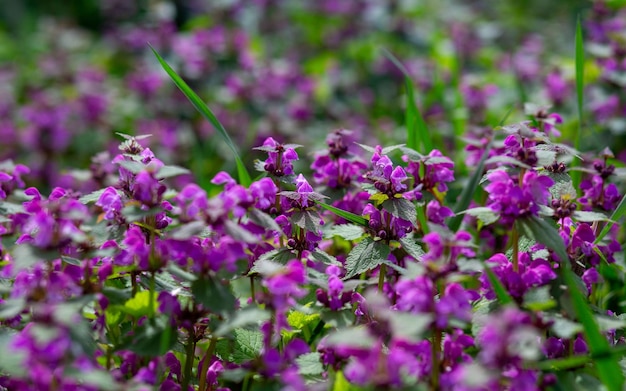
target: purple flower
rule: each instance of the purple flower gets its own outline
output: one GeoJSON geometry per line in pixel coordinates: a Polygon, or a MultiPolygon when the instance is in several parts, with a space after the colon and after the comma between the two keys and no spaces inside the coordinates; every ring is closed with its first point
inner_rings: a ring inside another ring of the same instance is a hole
{"type": "Polygon", "coordinates": [[[599,208],[606,211],[610,211],[616,208],[617,205],[621,198],[618,189],[616,185],[611,183],[605,183],[604,179],[599,175],[593,175],[591,179],[586,179],[581,182],[580,188],[583,192],[583,196],[579,198],[579,201],[585,210],[591,210],[594,208],[599,208]]]}
{"type": "Polygon", "coordinates": [[[404,156],[403,160],[408,161],[407,172],[413,176],[415,180],[415,187],[419,188],[423,191],[431,191],[437,196],[439,195],[435,193],[444,193],[448,190],[447,183],[454,181],[454,164],[452,160],[444,156],[439,150],[432,150],[428,155],[417,161],[411,160],[408,156],[404,156]],[[420,171],[423,165],[423,175],[420,171]]]}
{"type": "Polygon", "coordinates": [[[496,170],[487,175],[490,182],[485,189],[489,194],[487,206],[500,215],[502,224],[509,225],[513,223],[516,219],[527,216],[538,215],[541,205],[545,205],[550,197],[549,188],[553,185],[553,180],[547,176],[543,175],[539,175],[533,171],[529,171],[524,174],[521,187],[510,177],[508,173],[502,170],[496,170]]]}
{"type": "Polygon", "coordinates": [[[112,187],[108,187],[101,195],[94,205],[96,205],[101,207],[105,213],[104,218],[107,220],[115,220],[121,218],[121,211],[123,206],[121,198],[116,189],[112,187]]]}
{"type": "Polygon", "coordinates": [[[292,175],[294,174],[292,161],[298,160],[298,156],[295,150],[296,145],[284,145],[277,142],[271,137],[268,137],[263,143],[261,147],[257,147],[256,149],[264,151],[268,153],[268,157],[264,163],[264,170],[273,175],[278,177],[292,175]]]}

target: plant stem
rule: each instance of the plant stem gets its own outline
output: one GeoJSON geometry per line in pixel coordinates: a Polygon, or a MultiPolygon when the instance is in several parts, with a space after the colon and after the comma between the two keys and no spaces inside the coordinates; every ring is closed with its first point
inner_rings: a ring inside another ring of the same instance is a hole
{"type": "Polygon", "coordinates": [[[199,384],[199,391],[204,391],[207,389],[206,378],[210,360],[212,357],[216,348],[217,338],[211,337],[210,343],[206,353],[204,359],[200,375],[199,384]]]}
{"type": "Polygon", "coordinates": [[[149,299],[149,306],[151,318],[155,316],[155,308],[156,300],[155,296],[156,292],[155,283],[155,271],[151,272],[150,282],[149,299]]]}
{"type": "Polygon", "coordinates": [[[186,354],[185,367],[183,375],[182,385],[181,390],[187,390],[191,379],[195,352],[196,343],[195,338],[193,327],[192,325],[188,330],[189,335],[186,348],[187,348],[186,354]]]}
{"type": "Polygon", "coordinates": [[[383,290],[386,273],[386,266],[385,264],[381,264],[379,270],[378,290],[381,294],[383,290]]]}
{"type": "Polygon", "coordinates": [[[254,277],[252,276],[250,276],[250,283],[251,297],[252,303],[256,303],[255,294],[255,288],[254,277]]]}
{"type": "Polygon", "coordinates": [[[512,256],[513,270],[518,273],[519,267],[519,235],[516,227],[514,225],[512,232],[512,256]]]}
{"type": "Polygon", "coordinates": [[[441,343],[442,333],[436,326],[433,331],[432,350],[432,363],[431,386],[431,390],[435,391],[439,390],[439,382],[440,362],[439,358],[440,358],[441,343]]]}

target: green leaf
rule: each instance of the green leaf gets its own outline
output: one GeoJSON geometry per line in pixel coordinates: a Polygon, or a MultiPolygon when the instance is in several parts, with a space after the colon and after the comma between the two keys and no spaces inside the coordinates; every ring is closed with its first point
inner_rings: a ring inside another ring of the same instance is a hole
{"type": "Polygon", "coordinates": [[[135,317],[140,317],[149,315],[155,313],[159,303],[156,302],[156,295],[152,295],[153,302],[150,304],[150,292],[146,290],[147,291],[141,291],[136,293],[135,296],[128,300],[121,308],[124,312],[135,317]]]}
{"type": "Polygon", "coordinates": [[[402,248],[408,254],[417,260],[420,261],[425,254],[422,248],[416,241],[414,237],[410,235],[408,235],[398,240],[401,244],[402,248]]]}
{"type": "Polygon", "coordinates": [[[523,299],[523,307],[524,307],[532,311],[546,311],[555,307],[557,303],[554,299],[550,294],[550,286],[543,286],[541,287],[532,289],[525,293],[523,299]]]}
{"type": "Polygon", "coordinates": [[[369,223],[367,219],[363,218],[363,217],[352,213],[318,201],[314,201],[324,209],[328,210],[340,217],[344,218],[344,219],[353,223],[364,227],[368,227],[369,223]]]}
{"type": "Polygon", "coordinates": [[[18,315],[25,309],[26,305],[26,301],[22,298],[14,298],[12,299],[8,299],[4,300],[4,302],[0,304],[0,320],[4,320],[12,318],[18,315]]]}
{"type": "Polygon", "coordinates": [[[149,46],[162,67],[177,86],[189,100],[196,109],[209,121],[222,137],[234,155],[238,173],[239,181],[243,186],[248,187],[251,183],[251,178],[238,152],[237,148],[228,134],[226,130],[213,113],[202,100],[187,84],[167,63],[152,46],[149,46]]]}
{"type": "Polygon", "coordinates": [[[594,242],[594,244],[600,243],[603,238],[609,233],[613,225],[621,219],[626,213],[626,194],[622,199],[617,207],[612,214],[608,223],[604,227],[594,242]]]}
{"type": "Polygon", "coordinates": [[[224,230],[226,233],[237,241],[247,243],[257,243],[260,239],[241,225],[231,220],[226,220],[224,223],[224,230]]]}
{"type": "Polygon", "coordinates": [[[588,211],[575,211],[572,216],[576,221],[584,222],[608,221],[608,217],[602,213],[598,212],[588,211]]]}
{"type": "Polygon", "coordinates": [[[370,348],[375,343],[375,339],[370,334],[365,327],[349,327],[351,328],[339,329],[329,334],[326,340],[327,346],[357,347],[370,348]]]}
{"type": "Polygon", "coordinates": [[[281,228],[276,222],[274,218],[268,214],[260,210],[253,208],[248,212],[248,216],[251,221],[256,224],[267,229],[276,231],[281,232],[281,228]]]}
{"type": "Polygon", "coordinates": [[[298,367],[298,371],[301,376],[318,376],[323,374],[324,370],[321,360],[321,354],[318,352],[313,352],[311,353],[304,354],[296,358],[296,363],[298,367]]]}
{"type": "Polygon", "coordinates": [[[81,264],[82,264],[80,260],[72,257],[66,256],[61,256],[61,260],[66,263],[72,265],[77,266],[81,266],[81,264]]]}
{"type": "Polygon", "coordinates": [[[324,234],[325,238],[330,238],[334,236],[339,236],[344,239],[349,241],[359,239],[364,235],[364,231],[362,227],[357,225],[351,224],[341,224],[337,225],[334,225],[325,231],[324,234]]]}
{"type": "Polygon", "coordinates": [[[310,232],[318,233],[321,229],[321,222],[322,218],[317,211],[306,209],[308,210],[295,211],[289,219],[291,223],[310,232]]]}
{"type": "Polygon", "coordinates": [[[486,207],[478,207],[474,208],[468,209],[466,211],[460,213],[465,213],[474,217],[475,217],[481,221],[486,225],[491,224],[499,220],[500,216],[490,208],[486,207]]]}
{"type": "Polygon", "coordinates": [[[233,312],[235,308],[236,299],[229,287],[211,277],[204,277],[193,282],[191,286],[191,290],[196,301],[200,303],[207,309],[214,313],[224,314],[233,312]]]}
{"type": "Polygon", "coordinates": [[[375,241],[370,237],[366,237],[354,247],[347,257],[345,266],[346,270],[346,279],[374,268],[385,262],[390,252],[389,246],[379,241],[375,241]]]}
{"type": "Polygon", "coordinates": [[[176,240],[186,240],[198,235],[202,233],[207,228],[207,224],[201,221],[194,221],[180,226],[168,232],[168,238],[176,240]]]}
{"type": "Polygon", "coordinates": [[[258,357],[261,353],[263,346],[263,334],[259,331],[240,328],[233,330],[231,335],[233,339],[232,343],[227,340],[219,340],[216,347],[216,353],[223,359],[237,364],[241,364],[245,362],[250,361],[258,357]]]}
{"type": "Polygon", "coordinates": [[[318,261],[323,263],[327,265],[333,265],[342,266],[341,262],[339,262],[335,256],[329,254],[322,250],[318,248],[315,251],[311,253],[311,256],[318,261]]]}
{"type": "Polygon", "coordinates": [[[191,172],[188,169],[181,167],[173,165],[165,165],[159,169],[156,175],[156,178],[161,179],[163,179],[181,175],[188,174],[191,172]]]}
{"type": "Polygon", "coordinates": [[[448,226],[452,232],[456,232],[461,226],[463,218],[462,212],[468,208],[479,186],[480,180],[482,178],[485,165],[485,162],[489,156],[492,145],[491,142],[486,148],[478,164],[474,173],[466,186],[464,187],[459,199],[454,208],[455,216],[449,220],[448,226]]]}
{"type": "Polygon", "coordinates": [[[219,327],[215,331],[215,336],[220,337],[225,336],[232,332],[235,329],[257,324],[270,318],[270,313],[267,311],[259,308],[249,307],[238,311],[235,316],[228,320],[221,323],[219,327]]]}
{"type": "Polygon", "coordinates": [[[414,203],[404,198],[392,198],[383,202],[382,207],[394,216],[410,222],[413,226],[417,226],[417,216],[416,207],[414,203]]]}
{"type": "Polygon", "coordinates": [[[555,182],[549,189],[553,199],[567,199],[574,200],[578,197],[576,191],[573,186],[571,177],[565,173],[551,173],[547,175],[555,182]]]}
{"type": "MultiPolygon", "coordinates": [[[[584,55],[583,36],[581,20],[579,15],[577,22],[575,39],[576,89],[577,99],[578,125],[574,141],[574,148],[578,151],[580,148],[583,124],[584,106],[583,100],[584,94],[584,55]]],[[[581,172],[577,170],[572,170],[572,181],[575,189],[579,188],[581,177],[581,172]]],[[[569,169],[576,167],[579,163],[579,160],[574,159],[569,169]]]]}
{"type": "Polygon", "coordinates": [[[559,257],[562,265],[566,268],[570,268],[569,258],[567,254],[565,245],[555,226],[543,219],[533,216],[516,221],[518,230],[527,237],[545,245],[547,247],[555,252],[559,257]]]}
{"type": "MultiPolygon", "coordinates": [[[[83,196],[79,198],[79,202],[86,204],[92,203],[97,201],[106,190],[106,188],[102,189],[100,189],[91,193],[84,195],[83,196]]],[[[118,194],[120,195],[124,194],[119,190],[117,190],[118,194]]]]}
{"type": "Polygon", "coordinates": [[[422,115],[417,106],[415,99],[415,91],[414,86],[408,71],[404,66],[391,52],[384,50],[386,56],[404,75],[405,86],[407,97],[405,116],[405,124],[407,131],[407,147],[417,150],[422,146],[424,151],[428,152],[433,149],[433,143],[430,136],[431,134],[422,115]]]}
{"type": "Polygon", "coordinates": [[[143,357],[149,357],[160,356],[166,353],[176,343],[177,337],[177,333],[176,328],[171,325],[169,317],[161,316],[161,317],[150,319],[134,329],[134,335],[120,348],[130,350],[143,357]]]}

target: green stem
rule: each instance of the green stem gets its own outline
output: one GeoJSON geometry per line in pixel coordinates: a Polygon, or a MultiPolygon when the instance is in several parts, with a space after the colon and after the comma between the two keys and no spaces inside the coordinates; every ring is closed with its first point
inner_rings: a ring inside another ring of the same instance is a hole
{"type": "Polygon", "coordinates": [[[155,271],[151,272],[150,282],[149,299],[149,308],[151,317],[155,316],[156,293],[155,272],[153,272],[155,271]]]}
{"type": "Polygon", "coordinates": [[[513,227],[512,234],[512,256],[513,270],[518,273],[519,267],[519,235],[516,227],[513,227]]]}
{"type": "Polygon", "coordinates": [[[385,264],[381,264],[379,270],[379,271],[378,291],[381,293],[382,293],[384,285],[385,278],[386,272],[386,266],[385,264]]]}
{"type": "Polygon", "coordinates": [[[188,328],[189,335],[186,347],[186,354],[185,367],[183,375],[182,385],[181,390],[187,390],[192,376],[192,372],[195,353],[196,342],[194,333],[193,326],[188,328]]]}
{"type": "Polygon", "coordinates": [[[439,383],[440,361],[440,357],[441,343],[442,333],[436,326],[433,331],[432,352],[432,367],[431,386],[431,390],[435,391],[439,390],[439,383]]]}
{"type": "Polygon", "coordinates": [[[255,294],[255,288],[254,277],[252,276],[250,276],[250,286],[252,303],[256,303],[255,294]]]}
{"type": "Polygon", "coordinates": [[[209,346],[205,355],[201,371],[199,383],[199,391],[203,391],[207,390],[206,377],[209,366],[210,359],[211,359],[215,351],[217,341],[217,337],[212,337],[209,346]]]}

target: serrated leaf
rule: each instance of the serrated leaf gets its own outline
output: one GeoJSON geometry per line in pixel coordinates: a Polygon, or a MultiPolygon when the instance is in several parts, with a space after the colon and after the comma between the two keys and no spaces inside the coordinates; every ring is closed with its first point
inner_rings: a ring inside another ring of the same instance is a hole
{"type": "Polygon", "coordinates": [[[387,200],[383,202],[382,207],[394,216],[410,222],[413,226],[417,226],[417,216],[416,207],[414,203],[404,198],[393,198],[387,200]]]}
{"type": "Polygon", "coordinates": [[[335,225],[331,227],[324,232],[324,236],[327,238],[330,238],[334,236],[339,236],[346,240],[350,240],[349,241],[358,239],[364,235],[364,231],[362,227],[357,225],[351,224],[342,224],[338,225],[335,225]]]}
{"type": "Polygon", "coordinates": [[[225,285],[211,277],[205,277],[194,281],[191,285],[191,289],[195,300],[203,305],[207,309],[214,313],[223,314],[228,313],[232,313],[235,309],[236,298],[230,290],[229,286],[225,285]]]}
{"type": "Polygon", "coordinates": [[[257,243],[259,240],[259,238],[239,224],[235,222],[227,219],[224,223],[224,231],[229,235],[236,240],[240,242],[249,243],[257,243]]]}
{"type": "Polygon", "coordinates": [[[376,267],[383,263],[387,258],[390,252],[389,246],[379,241],[374,241],[371,237],[366,237],[354,247],[347,257],[345,265],[346,271],[346,279],[358,274],[360,274],[376,267]]]}
{"type": "Polygon", "coordinates": [[[22,298],[14,298],[12,299],[7,299],[2,303],[0,303],[0,320],[10,319],[20,314],[24,310],[26,306],[26,301],[22,298]]]}
{"type": "Polygon", "coordinates": [[[420,262],[425,253],[422,248],[416,241],[412,236],[409,235],[404,237],[399,240],[404,250],[408,254],[420,262]]]}
{"type": "Polygon", "coordinates": [[[173,165],[165,165],[159,169],[156,175],[156,178],[161,179],[163,179],[191,173],[188,169],[181,167],[173,165]]]}
{"type": "Polygon", "coordinates": [[[311,353],[304,354],[296,358],[296,363],[298,367],[298,371],[301,376],[318,376],[324,374],[324,368],[321,361],[321,354],[318,352],[313,352],[311,353]]]}
{"type": "Polygon", "coordinates": [[[609,220],[607,216],[602,213],[598,212],[588,211],[576,211],[571,215],[576,221],[584,222],[607,221],[609,220]]]}
{"type": "Polygon", "coordinates": [[[573,186],[571,178],[568,174],[562,173],[551,173],[547,175],[552,179],[554,183],[549,190],[551,194],[553,199],[564,199],[575,200],[577,197],[576,191],[573,186]]]}
{"type": "MultiPolygon", "coordinates": [[[[78,199],[80,203],[87,204],[92,203],[97,201],[107,189],[108,188],[103,188],[105,189],[100,189],[98,190],[82,196],[78,199]]],[[[121,191],[117,190],[118,194],[122,195],[123,194],[121,191]]]]}
{"type": "Polygon", "coordinates": [[[559,256],[562,265],[569,268],[569,260],[563,240],[554,226],[548,222],[540,218],[534,216],[518,220],[516,223],[520,232],[529,238],[543,244],[550,249],[551,249],[559,256]]]}
{"type": "Polygon", "coordinates": [[[256,325],[269,319],[271,314],[267,311],[259,308],[252,307],[240,310],[230,319],[223,321],[214,333],[216,337],[220,337],[225,336],[232,332],[235,329],[246,327],[252,325],[256,325]]]}
{"type": "Polygon", "coordinates": [[[525,293],[523,299],[523,306],[528,309],[532,311],[545,311],[555,307],[557,303],[551,295],[549,286],[544,286],[532,289],[525,293]]]}
{"type": "Polygon", "coordinates": [[[237,364],[241,364],[245,362],[250,361],[256,358],[260,355],[263,348],[263,334],[259,331],[240,328],[233,330],[231,336],[233,340],[232,343],[226,340],[219,341],[217,345],[216,352],[222,359],[237,364]]]}
{"type": "Polygon", "coordinates": [[[461,212],[471,216],[475,217],[481,221],[486,225],[492,224],[497,221],[501,217],[497,213],[490,208],[486,207],[477,207],[469,209],[464,212],[461,212]]]}
{"type": "Polygon", "coordinates": [[[168,238],[176,240],[186,240],[191,238],[200,234],[207,228],[207,224],[203,222],[199,221],[192,221],[194,222],[187,223],[172,230],[168,232],[168,238]]]}
{"type": "Polygon", "coordinates": [[[4,201],[0,201],[0,212],[4,215],[8,215],[25,212],[22,205],[4,201]]]}
{"type": "Polygon", "coordinates": [[[510,164],[519,167],[527,169],[532,169],[532,167],[524,163],[519,160],[509,156],[501,155],[496,155],[486,160],[485,163],[489,165],[497,163],[510,164]]]}
{"type": "Polygon", "coordinates": [[[236,164],[238,173],[239,181],[244,187],[249,187],[251,180],[250,176],[240,156],[237,148],[228,134],[226,130],[213,113],[202,100],[156,51],[151,45],[150,48],[163,68],[176,85],[183,93],[197,110],[211,123],[221,136],[233,154],[236,164]]]}
{"type": "Polygon", "coordinates": [[[312,251],[311,256],[318,261],[319,261],[327,265],[333,265],[342,266],[341,262],[338,261],[336,257],[333,256],[318,248],[313,252],[312,251]]]}
{"type": "Polygon", "coordinates": [[[66,256],[61,256],[61,260],[65,263],[76,266],[80,266],[82,265],[81,260],[72,257],[66,256]]]}
{"type": "Polygon", "coordinates": [[[275,218],[264,212],[255,208],[253,208],[248,212],[248,216],[250,220],[254,223],[267,229],[276,231],[281,232],[280,226],[276,223],[275,218]]]}
{"type": "Polygon", "coordinates": [[[134,174],[138,174],[146,169],[146,165],[142,163],[137,161],[127,160],[122,160],[117,162],[117,164],[134,174]]]}
{"type": "Polygon", "coordinates": [[[317,233],[321,230],[321,217],[317,211],[310,210],[295,211],[289,219],[291,223],[310,232],[317,233]]]}
{"type": "Polygon", "coordinates": [[[326,340],[327,346],[357,347],[370,348],[376,341],[364,327],[352,327],[350,328],[340,329],[329,334],[326,340]]]}
{"type": "Polygon", "coordinates": [[[381,152],[382,152],[383,155],[386,155],[394,151],[402,148],[406,144],[396,144],[398,145],[387,146],[389,147],[384,147],[381,152]]]}

